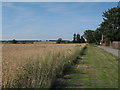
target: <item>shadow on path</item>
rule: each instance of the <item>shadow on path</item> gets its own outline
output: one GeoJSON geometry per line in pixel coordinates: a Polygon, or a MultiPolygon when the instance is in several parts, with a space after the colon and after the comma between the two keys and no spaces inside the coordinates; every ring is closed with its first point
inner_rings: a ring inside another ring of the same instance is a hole
{"type": "Polygon", "coordinates": [[[118,86],[118,62],[117,57],[116,57],[97,47],[91,46],[87,46],[87,49],[83,49],[85,50],[80,54],[75,63],[66,70],[67,69],[65,69],[62,77],[56,79],[53,84],[52,87],[52,89],[63,88],[117,88],[118,86]]]}
{"type": "MultiPolygon", "coordinates": [[[[63,72],[63,76],[60,77],[55,80],[52,85],[51,90],[54,88],[64,88],[69,85],[69,83],[65,81],[72,79],[71,78],[71,77],[68,76],[74,73],[75,74],[77,74],[77,71],[75,70],[76,68],[81,62],[83,56],[86,55],[86,48],[88,47],[85,47],[76,59],[76,61],[75,59],[72,63],[72,65],[66,66],[68,68],[64,68],[63,72]]],[[[80,72],[82,73],[78,73],[81,74],[87,74],[83,72],[80,72]]],[[[72,84],[71,87],[72,85],[76,86],[76,84],[72,84]]],[[[82,84],[79,84],[79,86],[82,86],[82,84]]]]}

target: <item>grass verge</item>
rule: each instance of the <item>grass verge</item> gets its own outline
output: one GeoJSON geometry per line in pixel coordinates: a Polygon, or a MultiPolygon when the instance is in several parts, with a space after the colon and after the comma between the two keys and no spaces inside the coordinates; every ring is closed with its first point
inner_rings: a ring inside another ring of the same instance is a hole
{"type": "Polygon", "coordinates": [[[66,87],[66,83],[65,83],[64,79],[68,79],[70,78],[65,76],[69,75],[72,71],[73,69],[74,71],[74,67],[78,65],[80,62],[81,58],[84,54],[86,49],[86,46],[81,49],[83,50],[79,50],[77,54],[75,54],[75,56],[71,58],[72,61],[64,64],[63,68],[63,72],[61,76],[62,77],[56,77],[56,78],[52,84],[51,87],[51,89],[56,88],[62,88],[66,87]]]}
{"type": "Polygon", "coordinates": [[[111,54],[110,54],[103,50],[97,47],[92,46],[88,46],[84,53],[83,57],[82,58],[78,64],[72,68],[70,72],[67,74],[63,76],[64,77],[60,79],[61,83],[59,83],[58,87],[67,88],[118,88],[118,61],[119,59],[115,56],[114,56],[111,54]]]}

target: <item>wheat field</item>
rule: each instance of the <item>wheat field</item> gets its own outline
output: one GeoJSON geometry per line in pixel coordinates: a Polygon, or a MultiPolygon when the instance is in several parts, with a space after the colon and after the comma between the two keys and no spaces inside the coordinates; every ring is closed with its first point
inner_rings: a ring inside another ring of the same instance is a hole
{"type": "MultiPolygon", "coordinates": [[[[32,63],[36,61],[39,61],[40,63],[41,64],[45,62],[46,63],[47,61],[47,63],[46,67],[44,64],[44,68],[49,67],[47,66],[51,67],[50,64],[54,63],[53,62],[57,62],[53,64],[57,65],[56,66],[60,66],[60,62],[62,66],[63,62],[62,59],[65,59],[72,56],[73,55],[74,55],[77,49],[76,47],[79,46],[80,48],[84,46],[85,45],[69,44],[4,44],[2,47],[2,68],[3,74],[2,81],[3,87],[7,87],[6,84],[7,85],[9,81],[10,85],[8,87],[13,87],[12,86],[12,82],[15,80],[18,75],[22,75],[24,73],[23,69],[24,65],[29,64],[27,63],[31,63],[31,65],[33,65],[32,63]],[[54,61],[53,60],[54,58],[54,61]]],[[[56,68],[54,65],[54,67],[52,65],[52,70],[54,68],[56,68]]]]}

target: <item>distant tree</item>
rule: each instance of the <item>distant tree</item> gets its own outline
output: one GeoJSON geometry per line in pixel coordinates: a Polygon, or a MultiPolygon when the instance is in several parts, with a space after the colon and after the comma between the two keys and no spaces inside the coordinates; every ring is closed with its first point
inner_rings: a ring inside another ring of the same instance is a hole
{"type": "Polygon", "coordinates": [[[80,34],[77,34],[77,43],[80,43],[81,42],[80,38],[80,34]]]}
{"type": "Polygon", "coordinates": [[[13,44],[17,44],[17,40],[13,39],[12,42],[13,44]]]}
{"type": "Polygon", "coordinates": [[[73,36],[73,42],[74,44],[77,40],[75,39],[77,38],[75,33],[73,36]]]}
{"type": "Polygon", "coordinates": [[[67,44],[72,43],[72,41],[63,41],[63,43],[67,44]]]}
{"type": "Polygon", "coordinates": [[[104,42],[107,44],[109,44],[110,41],[120,41],[120,8],[119,6],[117,7],[113,7],[115,8],[108,9],[108,11],[103,12],[103,22],[98,26],[101,26],[94,31],[92,30],[87,30],[85,31],[83,37],[84,35],[84,37],[87,41],[89,43],[95,43],[93,42],[97,43],[101,43],[100,42],[103,34],[105,38],[104,37],[104,42]]]}
{"type": "Polygon", "coordinates": [[[58,43],[62,43],[63,39],[62,41],[62,38],[57,38],[59,39],[55,42],[58,43]]]}
{"type": "Polygon", "coordinates": [[[87,30],[83,33],[85,34],[83,35],[85,39],[86,39],[88,43],[94,43],[95,41],[94,35],[94,31],[92,30],[87,30]]]}
{"type": "Polygon", "coordinates": [[[103,30],[101,28],[97,28],[94,32],[94,36],[93,34],[95,41],[96,44],[100,44],[101,38],[102,38],[103,30]]]}
{"type": "Polygon", "coordinates": [[[85,43],[85,38],[84,40],[83,36],[81,36],[81,43],[85,43]]]}
{"type": "Polygon", "coordinates": [[[107,11],[103,12],[103,19],[104,21],[100,24],[100,28],[105,32],[103,32],[105,36],[106,38],[107,36],[107,42],[108,40],[113,41],[119,41],[120,39],[120,7],[115,7],[113,8],[112,8],[107,11]]]}

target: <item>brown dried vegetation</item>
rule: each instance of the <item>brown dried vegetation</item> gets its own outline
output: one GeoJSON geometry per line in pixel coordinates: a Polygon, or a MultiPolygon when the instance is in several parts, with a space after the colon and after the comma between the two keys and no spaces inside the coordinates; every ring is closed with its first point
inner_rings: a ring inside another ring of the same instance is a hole
{"type": "Polygon", "coordinates": [[[3,69],[3,75],[2,80],[3,86],[4,88],[9,87],[23,87],[21,88],[28,87],[26,88],[31,87],[35,88],[42,87],[50,87],[52,80],[55,78],[56,74],[60,74],[60,71],[62,74],[62,69],[64,65],[66,62],[70,62],[70,60],[74,58],[77,53],[80,52],[80,48],[81,50],[84,45],[68,44],[4,44],[2,48],[2,53],[3,69]],[[23,78],[20,78],[21,77],[23,78]]]}

